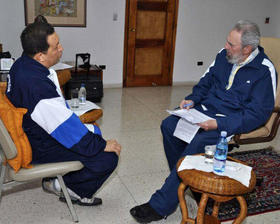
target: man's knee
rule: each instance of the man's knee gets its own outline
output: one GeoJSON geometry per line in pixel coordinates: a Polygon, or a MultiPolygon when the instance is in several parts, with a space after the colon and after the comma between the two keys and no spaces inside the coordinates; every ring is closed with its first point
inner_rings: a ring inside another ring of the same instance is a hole
{"type": "Polygon", "coordinates": [[[165,128],[166,130],[168,126],[167,123],[168,123],[167,118],[163,120],[160,127],[162,132],[164,132],[165,128]]]}
{"type": "Polygon", "coordinates": [[[202,131],[196,134],[194,138],[188,146],[187,145],[186,151],[187,152],[182,155],[191,155],[200,153],[204,153],[204,149],[206,145],[212,145],[216,144],[217,140],[219,136],[219,132],[215,130],[212,131],[207,131],[209,132],[202,131]]]}
{"type": "Polygon", "coordinates": [[[168,116],[167,118],[162,121],[161,126],[161,130],[163,134],[168,133],[168,132],[173,134],[174,131],[178,121],[178,118],[174,116],[168,116]]]}
{"type": "Polygon", "coordinates": [[[108,167],[109,165],[108,169],[111,171],[114,171],[116,168],[117,167],[119,158],[116,154],[117,153],[115,153],[111,152],[113,153],[108,153],[109,155],[108,154],[108,159],[107,163],[108,161],[108,167]]]}

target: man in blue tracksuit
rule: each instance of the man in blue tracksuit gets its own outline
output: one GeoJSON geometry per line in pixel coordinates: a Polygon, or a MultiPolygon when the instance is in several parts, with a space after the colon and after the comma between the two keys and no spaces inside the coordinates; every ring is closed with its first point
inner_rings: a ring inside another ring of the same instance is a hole
{"type": "MultiPolygon", "coordinates": [[[[7,87],[6,94],[15,107],[20,107],[27,108],[28,112],[23,116],[23,128],[30,142],[32,149],[32,163],[43,163],[73,161],[80,161],[85,166],[81,170],[69,173],[63,176],[66,185],[70,194],[72,201],[80,205],[99,205],[103,201],[99,198],[93,197],[94,194],[115,169],[117,165],[121,147],[116,140],[109,140],[105,141],[102,137],[98,127],[94,125],[94,131],[89,131],[76,115],[70,110],[61,92],[56,72],[49,68],[58,62],[62,54],[63,49],[59,41],[59,37],[55,32],[53,27],[48,23],[44,17],[38,16],[34,23],[27,26],[23,31],[21,35],[21,41],[23,49],[23,54],[14,64],[11,69],[7,87]]],[[[57,194],[62,202],[66,200],[61,193],[61,189],[57,179],[48,178],[43,180],[42,184],[45,191],[57,194]]]]}
{"type": "Polygon", "coordinates": [[[178,204],[177,190],[180,182],[176,172],[176,164],[179,158],[185,156],[204,152],[204,146],[216,144],[221,131],[227,131],[228,136],[252,131],[265,123],[273,110],[276,93],[277,74],[273,65],[259,45],[260,33],[257,25],[249,21],[239,21],[230,32],[227,38],[225,46],[217,55],[215,60],[210,66],[197,85],[193,89],[192,93],[181,102],[180,108],[194,108],[215,119],[209,120],[199,124],[200,128],[198,132],[190,143],[188,144],[173,136],[174,131],[179,120],[177,116],[168,116],[162,123],[161,128],[165,152],[171,172],[162,187],[153,194],[149,202],[135,207],[130,210],[131,215],[140,223],[146,223],[159,220],[171,214],[176,208],[178,204]]]}

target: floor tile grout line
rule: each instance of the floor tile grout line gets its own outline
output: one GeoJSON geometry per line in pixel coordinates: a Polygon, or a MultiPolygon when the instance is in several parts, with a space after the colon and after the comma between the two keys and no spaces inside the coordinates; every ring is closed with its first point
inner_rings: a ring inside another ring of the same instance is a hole
{"type": "Polygon", "coordinates": [[[128,192],[129,194],[133,199],[136,204],[138,202],[136,200],[127,186],[123,181],[121,177],[122,176],[119,176],[118,172],[117,175],[119,178],[121,182],[124,186],[128,192]]]}

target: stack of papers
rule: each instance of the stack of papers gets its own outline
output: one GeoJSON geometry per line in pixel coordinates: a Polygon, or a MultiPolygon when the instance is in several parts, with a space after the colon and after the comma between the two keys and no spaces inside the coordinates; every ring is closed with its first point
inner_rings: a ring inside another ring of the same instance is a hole
{"type": "Polygon", "coordinates": [[[173,134],[176,137],[188,143],[190,143],[192,139],[193,139],[200,127],[196,124],[212,119],[214,119],[210,117],[193,108],[192,108],[188,110],[186,109],[172,110],[167,110],[168,113],[174,115],[181,117],[181,118],[177,124],[176,128],[173,134]]]}
{"type": "Polygon", "coordinates": [[[193,108],[192,108],[188,110],[187,109],[169,110],[166,111],[169,113],[178,116],[184,119],[189,122],[189,123],[194,124],[200,123],[211,119],[214,119],[210,117],[193,108]]]}

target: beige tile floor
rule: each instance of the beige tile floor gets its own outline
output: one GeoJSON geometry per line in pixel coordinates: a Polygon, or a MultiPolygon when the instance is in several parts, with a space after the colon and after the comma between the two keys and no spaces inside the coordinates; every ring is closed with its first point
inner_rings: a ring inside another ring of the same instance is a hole
{"type": "MultiPolygon", "coordinates": [[[[191,88],[187,86],[177,86],[173,87],[156,87],[113,89],[104,89],[104,97],[99,105],[104,109],[104,113],[103,117],[99,122],[105,139],[114,138],[121,143],[123,148],[118,167],[111,177],[97,193],[97,196],[102,197],[103,201],[103,205],[98,207],[85,207],[75,206],[81,224],[132,224],[136,223],[130,215],[128,210],[133,206],[146,202],[154,191],[161,186],[168,173],[168,167],[164,154],[162,144],[162,140],[159,127],[162,119],[167,116],[166,109],[171,109],[177,106],[183,97],[191,91],[191,88]]],[[[35,224],[44,223],[67,224],[72,223],[68,209],[64,203],[59,202],[57,197],[43,192],[39,180],[32,183],[25,184],[9,189],[5,190],[0,207],[0,224],[35,224]]],[[[244,223],[247,224],[263,223],[278,224],[280,219],[280,212],[273,212],[269,213],[248,217],[244,223]]],[[[154,222],[160,224],[179,224],[181,219],[180,209],[178,208],[175,213],[171,215],[164,221],[154,222]]],[[[242,146],[240,150],[261,148],[265,145],[255,145],[246,147],[242,146]]],[[[276,149],[280,144],[280,138],[278,138],[271,143],[276,149]]]]}

